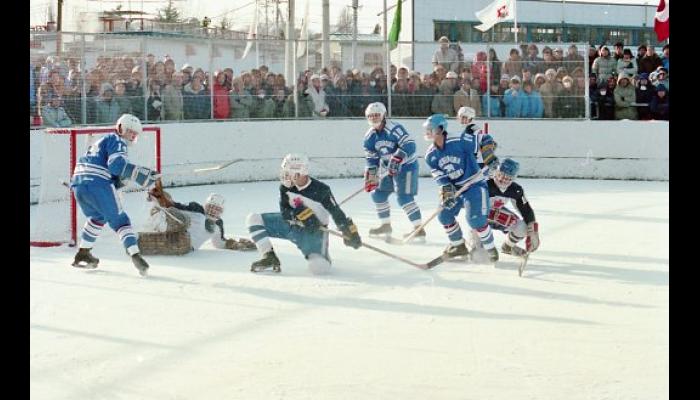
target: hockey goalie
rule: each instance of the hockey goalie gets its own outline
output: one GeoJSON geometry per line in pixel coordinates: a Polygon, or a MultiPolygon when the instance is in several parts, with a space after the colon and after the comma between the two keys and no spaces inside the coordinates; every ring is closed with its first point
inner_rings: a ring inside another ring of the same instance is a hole
{"type": "Polygon", "coordinates": [[[214,193],[210,194],[203,205],[193,201],[186,205],[173,200],[171,195],[163,190],[162,183],[159,179],[154,188],[149,191],[148,200],[156,203],[150,211],[150,215],[144,227],[144,232],[139,233],[139,246],[143,254],[154,255],[183,255],[201,247],[204,243],[210,240],[215,248],[244,251],[255,250],[255,245],[252,241],[242,238],[237,239],[224,237],[224,224],[222,219],[224,200],[222,195],[214,193]]]}

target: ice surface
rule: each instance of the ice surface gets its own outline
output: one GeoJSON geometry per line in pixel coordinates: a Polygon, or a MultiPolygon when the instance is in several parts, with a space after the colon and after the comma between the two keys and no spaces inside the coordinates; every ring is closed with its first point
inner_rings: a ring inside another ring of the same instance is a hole
{"type": "MultiPolygon", "coordinates": [[[[531,256],[523,278],[518,278],[516,259],[502,254],[500,268],[476,264],[446,263],[425,272],[365,249],[346,248],[340,239],[331,237],[332,275],[312,276],[302,256],[290,242],[272,240],[283,266],[281,275],[255,275],[248,271],[257,254],[214,249],[211,245],[185,256],[150,256],[150,276],[141,279],[112,231],[105,230],[93,252],[101,261],[98,270],[86,271],[70,267],[75,248],[30,248],[30,389],[32,399],[530,399],[668,399],[669,347],[669,202],[667,182],[520,179],[540,223],[541,248],[531,256]]],[[[169,190],[177,202],[204,201],[211,191],[226,196],[224,218],[227,235],[245,235],[245,215],[278,210],[276,181],[181,188],[169,190]]],[[[440,253],[447,240],[437,220],[427,226],[428,239],[425,245],[397,246],[367,238],[366,231],[378,223],[369,195],[363,193],[342,207],[356,222],[366,242],[424,263],[440,253]]],[[[126,208],[136,226],[145,220],[148,208],[144,193],[125,194],[126,208]]],[[[428,179],[421,179],[418,202],[425,217],[436,207],[436,186],[428,179]]],[[[327,180],[339,201],[362,185],[359,179],[327,180]]],[[[396,236],[411,229],[408,221],[392,195],[392,219],[396,236]]],[[[499,248],[504,235],[495,232],[499,248]]],[[[466,225],[462,212],[459,219],[463,229],[466,225]]]]}

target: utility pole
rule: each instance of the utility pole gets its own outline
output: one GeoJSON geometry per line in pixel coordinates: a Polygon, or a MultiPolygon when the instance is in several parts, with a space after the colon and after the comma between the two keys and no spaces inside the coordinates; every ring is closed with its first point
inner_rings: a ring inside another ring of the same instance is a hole
{"type": "Polygon", "coordinates": [[[356,68],[357,54],[357,49],[358,19],[358,0],[353,0],[352,9],[353,7],[353,30],[352,53],[352,69],[356,68]]]}
{"type": "Polygon", "coordinates": [[[323,0],[323,14],[322,37],[323,41],[322,46],[322,61],[321,66],[322,68],[328,66],[330,61],[330,56],[329,35],[330,27],[329,18],[330,20],[329,11],[329,0],[323,0]]]}
{"type": "Polygon", "coordinates": [[[62,16],[63,0],[58,0],[57,29],[59,32],[62,30],[62,16]]]}
{"type": "MultiPolygon", "coordinates": [[[[296,86],[295,67],[296,63],[295,50],[295,40],[296,36],[295,31],[295,0],[289,0],[288,4],[288,8],[286,36],[285,66],[285,78],[288,85],[292,85],[294,88],[294,93],[296,96],[296,86]]],[[[297,102],[295,96],[295,103],[297,102]]]]}

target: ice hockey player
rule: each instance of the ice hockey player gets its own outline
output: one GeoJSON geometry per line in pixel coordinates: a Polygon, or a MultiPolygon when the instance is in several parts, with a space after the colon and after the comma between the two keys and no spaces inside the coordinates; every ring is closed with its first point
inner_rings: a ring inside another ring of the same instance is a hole
{"type": "Polygon", "coordinates": [[[527,253],[533,252],[538,249],[540,243],[537,223],[534,212],[524,193],[523,187],[514,181],[519,171],[519,163],[507,157],[498,167],[493,177],[488,180],[488,184],[490,200],[490,209],[488,218],[490,226],[507,234],[506,239],[501,248],[502,253],[518,256],[523,256],[527,253]],[[521,219],[512,211],[504,207],[508,203],[513,203],[521,215],[521,219]],[[526,236],[526,250],[515,245],[526,236]]]}
{"type": "Polygon", "coordinates": [[[224,223],[222,217],[225,199],[222,195],[214,193],[210,194],[203,205],[194,201],[184,204],[173,201],[172,196],[162,189],[162,184],[159,179],[154,188],[149,191],[149,200],[157,201],[158,205],[153,207],[145,227],[148,232],[140,232],[139,237],[139,246],[143,254],[186,254],[192,250],[200,248],[204,243],[210,240],[215,248],[235,250],[256,250],[253,242],[247,239],[225,238],[224,233],[224,223]]]}
{"type": "Polygon", "coordinates": [[[100,260],[93,256],[90,251],[106,223],[116,232],[132,261],[142,276],[146,276],[149,266],[140,254],[137,239],[128,216],[124,211],[116,190],[123,185],[124,179],[144,188],[152,187],[159,175],[156,171],[130,163],[127,157],[127,148],[137,142],[138,137],[142,132],[142,125],[138,118],[130,114],[123,114],[116,122],[116,131],[102,137],[89,147],[85,155],[80,157],[74,169],[71,185],[75,198],[87,220],[81,232],[80,247],[72,265],[81,268],[96,268],[100,260]]]}
{"type": "Polygon", "coordinates": [[[272,268],[274,272],[280,272],[280,262],[273,249],[270,238],[278,238],[290,240],[299,248],[307,260],[310,271],[314,274],[326,274],[332,265],[328,250],[328,233],[319,228],[328,226],[330,216],[343,234],[345,245],[358,249],[362,243],[356,225],[345,214],[338,205],[329,187],[325,184],[309,175],[307,156],[300,154],[287,154],[281,164],[280,181],[280,212],[258,214],[256,213],[249,214],[246,221],[250,235],[262,257],[259,261],[254,262],[251,267],[251,272],[257,272],[272,268]]]}
{"type": "Polygon", "coordinates": [[[482,129],[475,124],[475,119],[476,113],[474,109],[470,107],[463,106],[458,110],[457,119],[464,129],[462,133],[465,133],[475,137],[475,142],[474,153],[480,168],[485,165],[489,166],[489,171],[494,171],[500,162],[495,154],[497,144],[489,133],[484,133],[482,129]]]}
{"type": "MultiPolygon", "coordinates": [[[[415,143],[403,126],[387,120],[386,115],[386,108],[382,102],[376,102],[368,105],[365,114],[370,127],[364,137],[364,146],[366,157],[365,180],[365,191],[371,193],[381,225],[368,231],[371,236],[391,236],[392,228],[390,220],[390,205],[388,201],[389,195],[393,192],[397,192],[397,202],[402,208],[415,229],[422,224],[420,210],[414,199],[418,191],[419,166],[417,160],[415,143]]],[[[425,239],[425,231],[421,230],[413,237],[425,239]]]]}
{"type": "Polygon", "coordinates": [[[481,173],[474,155],[475,136],[463,133],[458,137],[448,137],[447,129],[447,121],[443,114],[432,114],[422,126],[426,129],[425,139],[434,142],[426,151],[425,161],[431,169],[431,173],[440,188],[439,196],[443,207],[438,216],[439,220],[448,236],[450,242],[443,255],[448,258],[466,256],[470,253],[465,244],[462,232],[456,218],[462,208],[466,208],[466,219],[470,227],[477,231],[482,245],[488,251],[490,262],[496,262],[498,258],[491,229],[488,223],[488,189],[485,181],[486,177],[481,173]],[[468,189],[457,196],[456,191],[473,179],[468,189]]]}

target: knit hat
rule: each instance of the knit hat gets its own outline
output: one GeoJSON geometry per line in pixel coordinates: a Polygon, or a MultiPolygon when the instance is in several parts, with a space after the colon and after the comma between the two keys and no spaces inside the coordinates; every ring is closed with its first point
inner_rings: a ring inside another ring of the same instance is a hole
{"type": "Polygon", "coordinates": [[[649,78],[649,74],[645,72],[640,74],[639,73],[638,79],[641,80],[648,80],[649,78]]]}
{"type": "Polygon", "coordinates": [[[511,82],[515,82],[520,83],[521,81],[521,79],[516,75],[514,76],[510,79],[511,82]]]}
{"type": "Polygon", "coordinates": [[[449,79],[453,78],[455,79],[457,78],[457,74],[453,71],[450,71],[446,74],[446,78],[449,79]]]}

